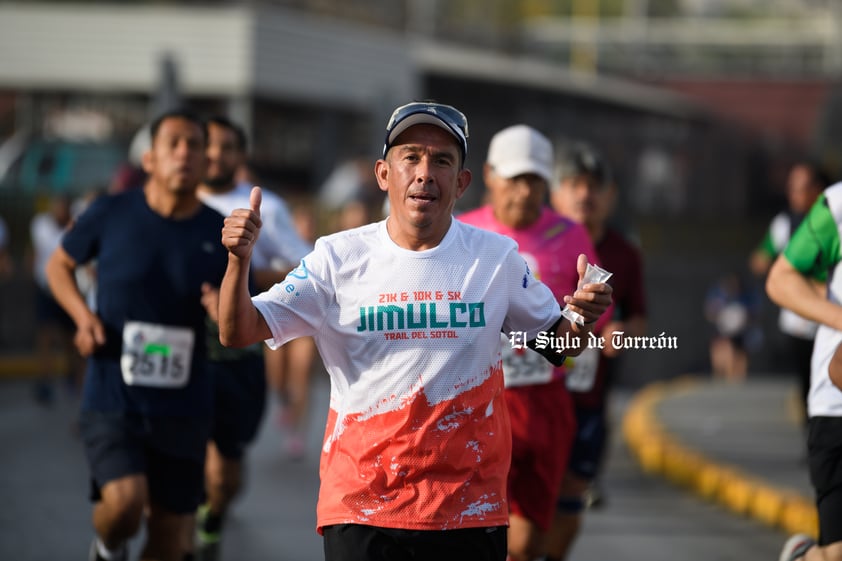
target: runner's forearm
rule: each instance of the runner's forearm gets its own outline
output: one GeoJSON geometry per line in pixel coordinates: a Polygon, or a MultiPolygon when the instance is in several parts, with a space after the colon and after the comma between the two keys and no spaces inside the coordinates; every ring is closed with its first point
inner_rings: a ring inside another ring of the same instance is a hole
{"type": "Polygon", "coordinates": [[[251,301],[248,278],[249,270],[249,262],[233,255],[229,255],[228,266],[220,288],[219,301],[219,322],[220,342],[224,345],[230,347],[244,347],[271,337],[268,327],[260,314],[251,301]]]}

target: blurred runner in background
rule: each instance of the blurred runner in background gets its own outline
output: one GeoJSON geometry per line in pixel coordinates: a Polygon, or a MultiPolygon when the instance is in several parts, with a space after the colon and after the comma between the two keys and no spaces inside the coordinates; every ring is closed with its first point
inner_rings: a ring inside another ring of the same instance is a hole
{"type": "MultiPolygon", "coordinates": [[[[773,262],[782,251],[810,208],[821,193],[831,182],[817,164],[808,160],[799,160],[790,169],[786,183],[787,208],[776,215],[772,220],[762,240],[752,253],[749,260],[749,267],[757,278],[765,278],[773,262]]],[[[818,327],[816,323],[799,316],[787,308],[780,308],[778,326],[784,337],[787,355],[794,367],[798,382],[803,418],[806,425],[807,418],[806,412],[808,395],[810,384],[810,365],[814,339],[818,327]]]]}
{"type": "MultiPolygon", "coordinates": [[[[513,443],[512,462],[508,478],[509,521],[508,540],[509,558],[515,561],[531,561],[546,554],[546,534],[552,523],[557,496],[567,466],[576,426],[573,405],[565,380],[569,364],[586,354],[587,348],[576,359],[568,358],[562,366],[555,367],[534,351],[504,343],[502,348],[506,403],[511,418],[513,443]]],[[[488,194],[487,205],[458,216],[461,221],[508,236],[518,243],[518,251],[527,263],[535,277],[548,286],[559,300],[576,290],[578,281],[577,260],[579,254],[587,255],[589,263],[598,264],[596,253],[584,227],[558,215],[545,202],[553,176],[553,151],[551,142],[537,130],[525,125],[515,125],[497,132],[491,139],[483,175],[488,194]]]]}
{"type": "Polygon", "coordinates": [[[556,155],[555,178],[551,191],[551,204],[560,214],[581,224],[587,229],[602,267],[614,274],[609,281],[613,288],[614,309],[610,319],[599,331],[606,342],[604,350],[588,349],[587,355],[578,357],[568,377],[568,385],[575,405],[577,428],[568,468],[559,496],[556,516],[550,536],[548,561],[565,559],[581,528],[583,511],[589,503],[599,505],[605,499],[597,478],[603,468],[609,435],[608,397],[616,374],[618,350],[611,344],[615,331],[631,337],[645,335],[647,311],[641,251],[608,224],[616,207],[618,191],[609,168],[600,154],[592,147],[582,143],[571,143],[560,148],[556,155]]]}
{"type": "MultiPolygon", "coordinates": [[[[266,404],[266,389],[267,385],[263,345],[259,343],[240,349],[226,349],[220,344],[215,312],[208,320],[209,342],[209,366],[214,382],[214,414],[211,438],[208,444],[205,471],[207,500],[198,511],[197,521],[196,554],[199,560],[211,561],[217,558],[225,516],[231,503],[242,489],[245,451],[258,434],[266,404]]],[[[236,182],[236,172],[246,163],[247,139],[243,129],[225,117],[215,116],[207,119],[208,140],[207,151],[208,167],[204,180],[198,189],[198,196],[207,205],[226,216],[237,208],[247,207],[252,186],[236,182]]],[[[289,268],[309,251],[310,246],[297,235],[284,202],[276,195],[266,191],[264,219],[264,228],[257,243],[252,274],[260,288],[264,289],[281,280],[289,268]]],[[[218,306],[218,292],[215,287],[205,286],[206,307],[215,311],[218,306]]]]}
{"type": "Polygon", "coordinates": [[[149,177],[145,187],[95,199],[69,230],[47,264],[47,276],[55,297],[76,323],[75,345],[88,360],[80,417],[80,432],[92,477],[93,525],[96,533],[88,558],[93,561],[129,559],[128,542],[146,521],[146,538],[140,558],[146,560],[182,561],[195,511],[202,500],[205,450],[210,431],[213,387],[206,366],[206,311],[201,295],[205,285],[219,286],[228,259],[225,249],[218,243],[223,217],[199,201],[195,192],[206,171],[206,130],[203,122],[191,112],[180,110],[165,113],[151,124],[151,149],[144,154],[143,163],[149,177]],[[77,266],[96,259],[96,310],[92,310],[78,287],[74,273],[77,266]]]}

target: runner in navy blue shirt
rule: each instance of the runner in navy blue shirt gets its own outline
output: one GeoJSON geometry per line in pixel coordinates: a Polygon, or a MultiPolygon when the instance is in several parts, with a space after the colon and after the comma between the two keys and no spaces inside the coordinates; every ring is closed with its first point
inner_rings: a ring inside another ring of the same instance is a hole
{"type": "Polygon", "coordinates": [[[227,252],[218,241],[224,217],[200,202],[195,191],[206,170],[206,130],[199,119],[187,111],[173,111],[158,118],[151,126],[151,147],[142,160],[149,178],[144,188],[98,199],[81,215],[50,259],[47,270],[51,289],[77,325],[76,346],[88,360],[79,426],[93,482],[93,524],[97,535],[91,547],[90,559],[128,559],[127,542],[138,532],[145,516],[147,520],[143,559],[181,560],[184,536],[203,494],[203,464],[212,411],[211,384],[206,368],[205,311],[202,302],[202,285],[219,285],[227,263],[227,252]],[[72,272],[76,266],[97,259],[97,293],[95,309],[89,308],[78,289],[72,272]]]}

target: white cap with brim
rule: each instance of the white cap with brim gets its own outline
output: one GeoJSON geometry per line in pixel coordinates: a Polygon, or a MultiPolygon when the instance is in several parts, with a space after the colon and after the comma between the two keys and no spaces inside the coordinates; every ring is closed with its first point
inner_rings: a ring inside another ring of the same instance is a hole
{"type": "Polygon", "coordinates": [[[536,174],[551,184],[553,180],[553,150],[551,142],[542,134],[533,128],[526,125],[514,125],[498,132],[492,137],[489,147],[487,161],[498,175],[509,179],[523,174],[536,174]]]}

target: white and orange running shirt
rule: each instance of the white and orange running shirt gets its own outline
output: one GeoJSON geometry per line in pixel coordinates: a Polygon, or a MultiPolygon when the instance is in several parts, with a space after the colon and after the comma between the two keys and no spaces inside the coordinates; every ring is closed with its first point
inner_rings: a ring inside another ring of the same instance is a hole
{"type": "Polygon", "coordinates": [[[270,327],[273,337],[266,342],[273,348],[299,336],[313,336],[331,380],[331,396],[320,467],[321,484],[317,509],[317,527],[350,523],[405,529],[434,530],[507,525],[506,482],[511,450],[510,424],[503,399],[500,332],[521,331],[533,337],[560,319],[560,307],[548,288],[535,279],[511,239],[455,221],[438,247],[423,251],[410,251],[397,246],[388,235],[385,221],[319,238],[314,249],[285,280],[252,300],[270,327]]]}

